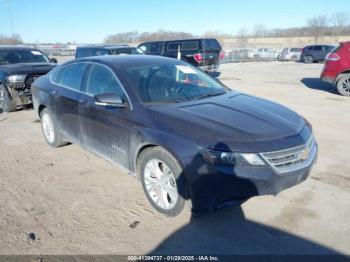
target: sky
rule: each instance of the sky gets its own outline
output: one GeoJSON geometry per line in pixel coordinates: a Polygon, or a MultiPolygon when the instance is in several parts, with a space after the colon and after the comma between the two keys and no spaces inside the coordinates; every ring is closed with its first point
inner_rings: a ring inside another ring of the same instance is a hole
{"type": "Polygon", "coordinates": [[[176,31],[184,31],[199,35],[206,31],[217,30],[223,33],[234,34],[241,28],[251,28],[256,24],[263,24],[268,28],[284,28],[305,25],[308,18],[317,15],[324,14],[329,15],[340,11],[350,13],[350,0],[292,0],[288,1],[274,0],[245,0],[241,1],[231,0],[0,0],[0,34],[10,35],[14,33],[19,34],[26,43],[52,43],[74,41],[81,43],[101,43],[107,35],[116,33],[133,31],[144,32],[152,32],[161,29],[176,31]]]}

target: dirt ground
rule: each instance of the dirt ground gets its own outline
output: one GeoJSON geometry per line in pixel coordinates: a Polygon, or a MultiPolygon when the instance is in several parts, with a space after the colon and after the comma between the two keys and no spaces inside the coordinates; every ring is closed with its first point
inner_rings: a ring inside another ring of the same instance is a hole
{"type": "Polygon", "coordinates": [[[244,92],[270,99],[290,107],[305,117],[313,124],[316,137],[319,143],[319,158],[310,178],[306,182],[280,193],[277,197],[268,196],[252,198],[239,207],[231,207],[218,212],[193,218],[188,209],[176,218],[165,217],[155,211],[146,200],[139,182],[124,171],[74,145],[52,150],[45,142],[34,111],[28,109],[8,114],[0,113],[0,254],[151,254],[268,254],[350,254],[350,120],[350,98],[341,97],[333,92],[330,85],[322,83],[318,79],[323,64],[308,64],[268,62],[264,63],[248,63],[223,65],[221,79],[227,85],[244,92]]]}

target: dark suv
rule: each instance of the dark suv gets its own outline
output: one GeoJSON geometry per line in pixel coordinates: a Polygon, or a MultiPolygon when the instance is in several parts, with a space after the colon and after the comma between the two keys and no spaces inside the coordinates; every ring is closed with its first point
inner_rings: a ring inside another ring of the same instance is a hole
{"type": "Polygon", "coordinates": [[[49,72],[52,68],[56,66],[57,60],[55,59],[50,59],[42,52],[36,49],[24,47],[4,46],[0,46],[0,107],[3,111],[8,112],[15,111],[18,106],[23,106],[32,102],[31,85],[35,79],[49,72]]]}
{"type": "Polygon", "coordinates": [[[216,39],[188,39],[184,40],[162,41],[148,42],[143,43],[138,46],[142,51],[149,55],[157,55],[164,56],[172,58],[181,58],[181,60],[188,62],[193,65],[200,68],[204,71],[211,71],[215,70],[219,67],[222,47],[216,39]]]}
{"type": "Polygon", "coordinates": [[[331,52],[334,47],[335,46],[329,45],[311,45],[303,48],[301,56],[301,61],[303,61],[305,63],[312,63],[320,61],[325,61],[327,54],[331,52]]]}
{"type": "Polygon", "coordinates": [[[75,57],[76,59],[81,58],[94,56],[109,55],[131,54],[144,54],[139,48],[133,47],[126,45],[100,45],[98,46],[81,46],[77,47],[75,57]]]}

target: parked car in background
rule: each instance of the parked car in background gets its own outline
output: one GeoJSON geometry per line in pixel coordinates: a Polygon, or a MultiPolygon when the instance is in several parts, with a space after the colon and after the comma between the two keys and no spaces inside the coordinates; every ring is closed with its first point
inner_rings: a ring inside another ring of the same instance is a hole
{"type": "Polygon", "coordinates": [[[279,57],[279,60],[282,61],[296,61],[300,60],[302,49],[303,48],[284,48],[281,53],[279,57]]]}
{"type": "Polygon", "coordinates": [[[321,79],[326,82],[332,83],[336,88],[339,93],[344,96],[350,96],[350,42],[342,42],[332,50],[332,52],[327,55],[325,64],[323,70],[321,74],[321,79]]]}
{"type": "Polygon", "coordinates": [[[303,48],[301,55],[301,61],[303,61],[305,63],[312,63],[321,61],[325,61],[327,54],[335,47],[331,45],[311,45],[303,48]]]}
{"type": "Polygon", "coordinates": [[[317,157],[317,146],[310,123],[296,113],[278,104],[229,89],[207,74],[186,62],[159,56],[99,56],[70,61],[55,68],[50,74],[36,80],[33,89],[34,107],[41,119],[44,138],[51,147],[58,147],[70,142],[75,143],[114,163],[122,166],[139,178],[147,198],[156,210],[173,217],[182,211],[186,200],[191,200],[193,210],[214,210],[231,203],[233,199],[240,200],[249,198],[257,195],[276,194],[307,179],[317,157]]]}
{"type": "Polygon", "coordinates": [[[0,107],[3,111],[8,112],[16,111],[17,107],[33,103],[32,102],[32,93],[31,86],[35,79],[47,73],[56,66],[57,60],[55,59],[50,59],[43,53],[37,49],[24,47],[8,46],[0,46],[0,107]]]}
{"type": "Polygon", "coordinates": [[[185,61],[195,66],[200,68],[204,71],[216,71],[219,67],[220,63],[220,59],[223,58],[223,54],[221,54],[222,48],[218,41],[215,39],[200,38],[202,39],[192,39],[180,40],[166,41],[146,42],[139,45],[138,47],[148,55],[156,55],[168,57],[173,58],[178,58],[179,51],[181,60],[185,61]]]}
{"type": "Polygon", "coordinates": [[[77,59],[81,58],[94,56],[109,55],[116,55],[125,54],[138,55],[145,54],[139,48],[126,45],[101,45],[97,46],[78,46],[76,50],[75,57],[77,59]]]}
{"type": "Polygon", "coordinates": [[[274,60],[278,59],[280,53],[272,48],[258,48],[254,53],[254,59],[257,60],[274,60]]]}

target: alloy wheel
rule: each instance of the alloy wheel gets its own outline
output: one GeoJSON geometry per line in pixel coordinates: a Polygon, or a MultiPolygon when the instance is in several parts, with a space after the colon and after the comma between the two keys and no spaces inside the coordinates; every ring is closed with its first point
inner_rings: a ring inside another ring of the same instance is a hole
{"type": "Polygon", "coordinates": [[[179,196],[175,177],[173,173],[169,167],[163,162],[157,159],[153,159],[148,161],[145,167],[144,176],[145,187],[149,195],[154,203],[161,208],[167,210],[173,209],[178,200],[179,196]]]}
{"type": "Polygon", "coordinates": [[[53,124],[50,116],[46,113],[42,116],[42,122],[43,130],[45,137],[49,143],[53,143],[55,139],[55,136],[53,124]]]}
{"type": "Polygon", "coordinates": [[[4,108],[5,104],[5,92],[3,88],[0,88],[0,108],[4,108]]]}
{"type": "Polygon", "coordinates": [[[345,78],[344,78],[340,81],[342,81],[341,83],[341,87],[344,92],[345,93],[350,96],[350,76],[345,78]]]}

